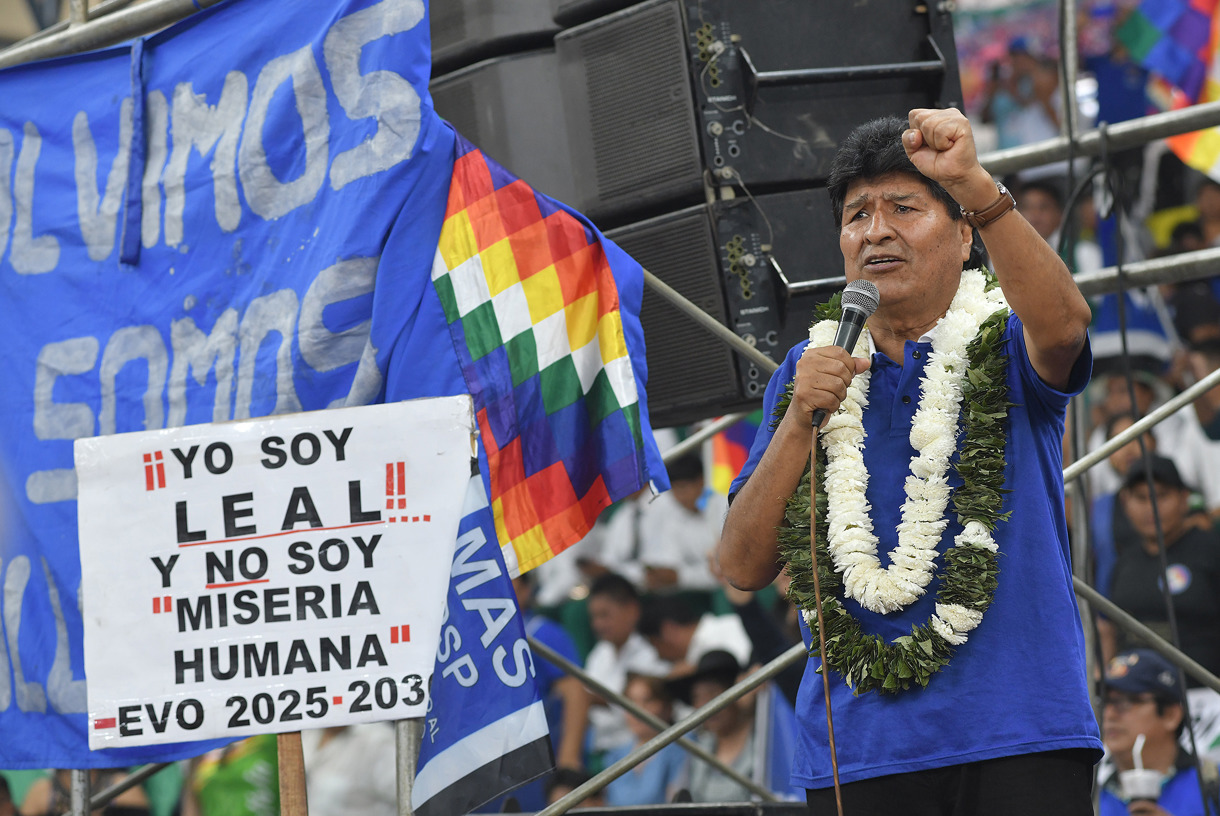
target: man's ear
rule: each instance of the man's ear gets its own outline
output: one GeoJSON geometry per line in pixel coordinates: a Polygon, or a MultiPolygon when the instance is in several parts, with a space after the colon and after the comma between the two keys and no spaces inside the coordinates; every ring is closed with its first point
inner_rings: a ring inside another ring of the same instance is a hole
{"type": "Polygon", "coordinates": [[[1164,707],[1164,711],[1160,716],[1166,727],[1170,733],[1175,733],[1183,721],[1184,713],[1184,707],[1179,703],[1170,703],[1164,707]]]}
{"type": "Polygon", "coordinates": [[[970,260],[973,243],[974,230],[966,220],[962,219],[958,222],[961,230],[961,239],[962,243],[961,250],[961,259],[964,266],[970,260]]]}

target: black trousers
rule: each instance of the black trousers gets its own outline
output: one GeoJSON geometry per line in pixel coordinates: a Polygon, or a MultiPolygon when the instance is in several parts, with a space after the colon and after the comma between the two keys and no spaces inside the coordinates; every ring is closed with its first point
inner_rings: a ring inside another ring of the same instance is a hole
{"type": "MultiPolygon", "coordinates": [[[[889,775],[841,785],[844,816],[1025,816],[1092,816],[1093,751],[1085,749],[1064,749],[981,761],[928,770],[889,775]]],[[[806,791],[810,816],[833,816],[837,813],[834,791],[833,787],[806,791]]]]}

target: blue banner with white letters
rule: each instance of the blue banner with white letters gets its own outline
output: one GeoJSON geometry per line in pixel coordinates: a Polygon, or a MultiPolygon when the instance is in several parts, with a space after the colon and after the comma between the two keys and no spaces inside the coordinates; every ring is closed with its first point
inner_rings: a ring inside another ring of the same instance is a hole
{"type": "Polygon", "coordinates": [[[482,481],[472,476],[458,533],[440,645],[430,690],[430,710],[425,720],[420,763],[413,787],[412,805],[415,816],[445,816],[467,812],[552,767],[553,757],[544,709],[533,681],[534,665],[512,585],[496,543],[494,520],[482,481]]]}
{"type": "MultiPolygon", "coordinates": [[[[88,751],[81,616],[99,613],[80,592],[72,440],[89,436],[467,392],[442,307],[429,278],[453,170],[454,132],[434,114],[427,91],[430,61],[427,10],[422,0],[343,0],[303,3],[243,0],[221,4],[153,37],[102,52],[0,71],[0,383],[0,760],[3,769],[125,766],[197,755],[211,746],[199,743],[88,751]]],[[[488,724],[466,720],[447,726],[445,706],[460,705],[448,687],[486,698],[506,683],[516,691],[483,713],[495,721],[534,707],[532,672],[495,537],[485,523],[458,548],[450,628],[483,651],[438,660],[436,682],[445,690],[432,731],[454,742],[488,724]],[[488,573],[500,569],[499,583],[482,583],[463,569],[488,573]],[[500,636],[481,644],[491,625],[500,636]]],[[[527,763],[507,788],[545,769],[527,763]]]]}

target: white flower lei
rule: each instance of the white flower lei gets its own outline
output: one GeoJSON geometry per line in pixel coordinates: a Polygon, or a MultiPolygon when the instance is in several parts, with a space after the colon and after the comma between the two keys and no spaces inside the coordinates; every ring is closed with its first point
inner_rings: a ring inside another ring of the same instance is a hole
{"type": "MultiPolygon", "coordinates": [[[[891,551],[889,568],[881,568],[866,492],[869,476],[863,460],[864,435],[862,415],[867,402],[870,377],[867,371],[854,378],[846,398],[820,435],[828,459],[824,480],[827,497],[828,547],[836,573],[842,574],[845,594],[869,610],[884,614],[902,609],[921,596],[931,580],[938,544],[948,522],[945,512],[951,492],[947,480],[949,461],[957,445],[957,430],[967,363],[966,349],[987,317],[1007,305],[998,286],[987,292],[982,270],[965,270],[956,296],[937,327],[920,389],[920,402],[911,426],[910,441],[915,452],[905,484],[906,500],[902,506],[897,546],[891,551]]],[[[954,604],[938,604],[930,625],[948,642],[958,646],[966,641],[965,634],[981,622],[982,613],[954,604]]],[[[975,546],[995,552],[996,545],[987,527],[972,520],[955,540],[955,546],[975,546]]],[[[810,329],[812,346],[830,345],[837,327],[835,321],[820,321],[810,329]]],[[[859,357],[867,353],[868,338],[863,333],[854,352],[859,357]]]]}

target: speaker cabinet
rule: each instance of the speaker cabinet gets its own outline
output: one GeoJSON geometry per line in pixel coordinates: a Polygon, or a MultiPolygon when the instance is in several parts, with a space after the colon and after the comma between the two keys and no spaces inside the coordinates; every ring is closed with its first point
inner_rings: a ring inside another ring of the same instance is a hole
{"type": "MultiPolygon", "coordinates": [[[[613,230],[607,234],[645,267],[770,358],[780,362],[790,347],[807,335],[812,309],[819,299],[808,295],[789,296],[787,283],[839,278],[844,271],[825,189],[808,189],[699,205],[613,230]]],[[[714,415],[758,407],[770,375],[739,356],[654,291],[646,288],[641,316],[648,353],[650,415],[658,427],[685,424],[714,415]]]]}
{"type": "Polygon", "coordinates": [[[483,59],[523,50],[549,46],[560,26],[553,20],[558,0],[512,0],[506,3],[502,0],[443,0],[430,4],[433,76],[436,76],[483,59]]]}
{"type": "Polygon", "coordinates": [[[578,195],[575,206],[607,223],[620,223],[703,200],[705,187],[744,186],[755,194],[822,184],[839,143],[859,122],[885,114],[904,115],[909,108],[960,105],[960,84],[949,16],[937,4],[914,0],[852,5],[834,0],[770,0],[764,4],[733,0],[651,0],[563,31],[556,38],[578,195]]]}
{"type": "Polygon", "coordinates": [[[542,192],[570,204],[576,197],[569,155],[569,143],[560,95],[557,58],[552,48],[482,61],[434,80],[429,87],[436,111],[489,156],[542,192]]]}

